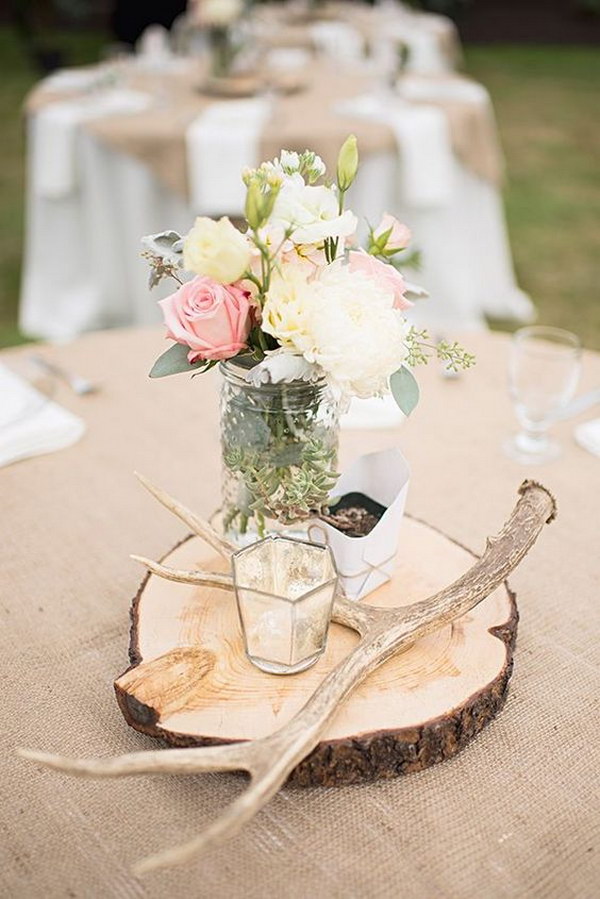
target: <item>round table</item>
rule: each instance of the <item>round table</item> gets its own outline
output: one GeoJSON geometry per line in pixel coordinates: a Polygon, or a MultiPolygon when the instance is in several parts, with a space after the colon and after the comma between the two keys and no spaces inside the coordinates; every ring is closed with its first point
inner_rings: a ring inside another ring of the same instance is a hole
{"type": "MultiPolygon", "coordinates": [[[[486,315],[522,319],[532,316],[532,304],[515,282],[499,186],[501,162],[491,104],[483,87],[459,76],[407,76],[401,84],[413,99],[376,92],[372,72],[323,61],[309,65],[306,90],[278,98],[272,107],[261,97],[234,101],[203,95],[197,88],[203,77],[199,67],[150,75],[135,62],[127,67],[120,90],[85,94],[77,100],[43,82],[28,99],[28,173],[26,246],[21,293],[20,325],[25,334],[46,339],[68,339],[93,328],[157,323],[160,315],[147,289],[147,266],[140,256],[140,236],[170,228],[187,233],[196,214],[242,216],[244,195],[239,175],[242,168],[276,156],[282,147],[301,151],[308,146],[322,155],[333,173],[338,150],[348,133],[357,133],[362,166],[347,200],[359,218],[363,237],[367,222],[376,225],[386,210],[410,224],[422,262],[421,271],[407,274],[430,292],[430,299],[415,310],[416,323],[437,329],[483,327],[486,315]],[[136,104],[136,98],[149,106],[132,112],[113,112],[123,102],[136,104]],[[207,125],[206,117],[217,112],[234,118],[207,125]],[[50,175],[57,164],[62,177],[58,186],[50,175]],[[257,127],[253,117],[265,114],[267,119],[257,127]]],[[[162,284],[155,298],[166,295],[162,284]]]]}
{"type": "MultiPolygon", "coordinates": [[[[215,897],[415,897],[592,896],[599,875],[597,795],[593,788],[600,760],[597,740],[598,646],[600,559],[597,545],[600,462],[572,442],[572,421],[555,428],[565,447],[562,458],[545,466],[524,469],[501,454],[501,441],[516,426],[504,383],[508,338],[498,334],[467,335],[463,342],[478,355],[477,368],[455,380],[443,379],[435,365],[421,371],[422,403],[400,430],[342,432],[342,466],[363,451],[398,444],[413,467],[408,510],[477,552],[508,516],[524,477],[542,481],[557,496],[558,516],[511,578],[521,613],[515,673],[506,708],[462,755],[419,774],[360,787],[305,790],[284,789],[236,839],[195,864],[151,877],[142,885],[130,876],[127,865],[153,850],[187,840],[239,791],[240,781],[232,775],[83,781],[40,770],[15,757],[14,748],[24,746],[74,755],[107,755],[155,747],[154,741],[128,729],[114,700],[111,682],[126,664],[129,602],[141,578],[129,552],[158,558],[186,529],[148,497],[132,475],[135,468],[202,513],[211,513],[219,499],[217,375],[148,381],[146,373],[163,344],[161,331],[150,329],[94,333],[63,347],[40,347],[41,354],[102,383],[99,394],[76,399],[64,389],[58,400],[84,418],[89,429],[76,447],[0,469],[4,562],[1,637],[4,719],[2,893],[11,896],[215,897]]],[[[600,383],[600,354],[585,354],[583,389],[600,383]]],[[[3,362],[29,351],[25,348],[2,353],[3,362]]]]}

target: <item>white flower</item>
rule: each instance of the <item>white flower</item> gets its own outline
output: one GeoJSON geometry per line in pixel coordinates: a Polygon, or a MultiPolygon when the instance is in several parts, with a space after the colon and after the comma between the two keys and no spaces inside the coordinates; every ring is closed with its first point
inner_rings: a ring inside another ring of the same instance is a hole
{"type": "Polygon", "coordinates": [[[269,351],[261,362],[248,371],[245,379],[255,386],[268,383],[290,382],[299,380],[306,381],[313,381],[318,379],[322,374],[317,366],[308,362],[302,355],[295,354],[287,350],[282,348],[273,351],[269,351]]]}
{"type": "Polygon", "coordinates": [[[351,272],[346,264],[336,263],[325,268],[317,279],[307,282],[297,270],[286,269],[274,284],[263,310],[263,330],[275,337],[285,347],[303,355],[305,359],[323,369],[330,381],[344,393],[366,398],[388,392],[390,375],[400,367],[408,352],[405,341],[410,326],[393,304],[393,294],[362,272],[351,272]]]}
{"type": "Polygon", "coordinates": [[[276,224],[294,228],[290,238],[295,244],[311,244],[322,243],[326,237],[346,237],[356,231],[357,221],[356,216],[349,210],[340,215],[338,208],[338,195],[332,187],[307,185],[298,173],[286,177],[278,195],[270,221],[276,224]]]}
{"type": "Polygon", "coordinates": [[[284,150],[282,149],[280,154],[279,161],[282,170],[287,174],[292,174],[299,171],[300,166],[300,157],[298,153],[294,151],[284,150]]]}
{"type": "Polygon", "coordinates": [[[222,284],[228,284],[237,281],[248,268],[251,260],[251,248],[245,236],[235,228],[227,217],[223,217],[218,221],[205,217],[198,217],[193,227],[185,238],[183,248],[183,258],[184,268],[197,274],[209,277],[222,284]]]}
{"type": "Polygon", "coordinates": [[[243,0],[202,0],[199,9],[198,14],[202,24],[209,27],[225,27],[229,25],[240,17],[243,11],[243,0]]]}
{"type": "Polygon", "coordinates": [[[262,312],[261,329],[276,338],[283,347],[302,354],[306,350],[310,350],[312,343],[310,323],[313,313],[313,307],[316,297],[312,283],[308,281],[301,267],[294,265],[281,265],[279,271],[274,274],[262,312]]]}

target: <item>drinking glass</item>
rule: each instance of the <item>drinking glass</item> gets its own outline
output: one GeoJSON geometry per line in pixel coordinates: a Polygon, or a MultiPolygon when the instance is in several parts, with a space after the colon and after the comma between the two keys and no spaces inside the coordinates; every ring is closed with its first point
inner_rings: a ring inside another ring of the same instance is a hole
{"type": "Polygon", "coordinates": [[[577,386],[580,370],[581,344],[576,335],[562,329],[544,326],[532,326],[518,330],[513,336],[509,360],[509,390],[521,431],[505,442],[504,449],[511,458],[523,463],[540,463],[555,459],[560,453],[560,445],[548,435],[548,429],[573,396],[577,386]]]}

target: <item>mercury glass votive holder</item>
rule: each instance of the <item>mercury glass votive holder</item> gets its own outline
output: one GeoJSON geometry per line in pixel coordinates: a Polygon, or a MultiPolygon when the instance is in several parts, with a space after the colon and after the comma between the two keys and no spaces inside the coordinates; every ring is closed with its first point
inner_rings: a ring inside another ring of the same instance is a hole
{"type": "Polygon", "coordinates": [[[279,536],[270,536],[233,553],[233,573],[236,596],[247,656],[254,665],[266,672],[276,674],[293,674],[305,670],[316,662],[325,649],[332,607],[337,584],[337,573],[332,553],[328,547],[279,536]]]}

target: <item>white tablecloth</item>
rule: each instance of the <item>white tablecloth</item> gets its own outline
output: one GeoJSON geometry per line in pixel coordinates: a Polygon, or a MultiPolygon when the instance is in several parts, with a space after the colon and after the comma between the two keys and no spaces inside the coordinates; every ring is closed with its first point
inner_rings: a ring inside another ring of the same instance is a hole
{"type": "MultiPolygon", "coordinates": [[[[28,184],[26,245],[19,325],[27,335],[56,340],[69,339],[87,330],[113,326],[153,323],[160,318],[156,302],[169,288],[164,286],[150,294],[147,285],[147,265],[140,256],[140,236],[169,228],[186,232],[196,214],[215,211],[196,208],[164,186],[144,163],[107,147],[81,127],[74,138],[77,175],[75,188],[65,196],[49,197],[35,191],[32,176],[28,184]]],[[[453,190],[450,199],[430,209],[408,201],[400,170],[401,157],[393,152],[365,156],[349,201],[361,221],[377,223],[383,211],[391,212],[409,224],[423,259],[423,271],[409,276],[429,290],[430,298],[421,302],[413,314],[414,319],[436,330],[484,327],[486,314],[527,319],[531,314],[531,304],[515,283],[499,190],[454,159],[453,190]]],[[[30,171],[37,153],[38,119],[34,113],[28,124],[28,151],[30,171]]],[[[310,146],[310,123],[307,123],[307,142],[310,146]]]]}

